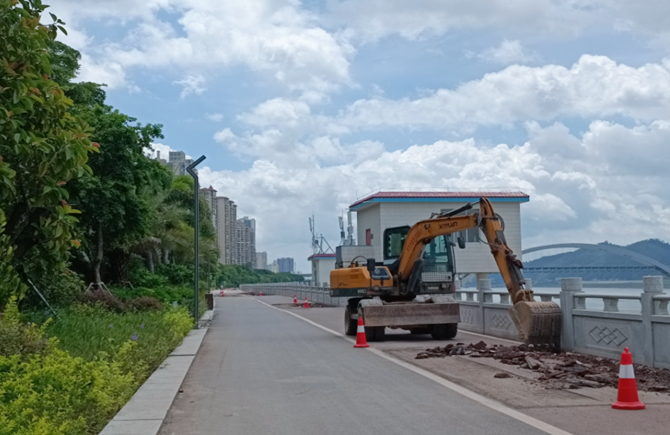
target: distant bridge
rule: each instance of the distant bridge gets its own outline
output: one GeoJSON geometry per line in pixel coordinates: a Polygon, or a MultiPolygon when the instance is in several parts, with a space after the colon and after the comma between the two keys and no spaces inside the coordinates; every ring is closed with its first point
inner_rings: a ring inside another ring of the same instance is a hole
{"type": "Polygon", "coordinates": [[[539,266],[535,267],[524,267],[524,272],[540,272],[538,273],[547,272],[560,272],[569,270],[572,271],[586,272],[609,271],[646,271],[657,270],[652,266],[568,266],[550,267],[539,266]]]}
{"type": "Polygon", "coordinates": [[[586,271],[590,269],[595,270],[639,270],[646,269],[648,270],[652,268],[670,278],[670,267],[663,264],[645,255],[620,247],[609,245],[578,243],[563,243],[561,244],[546,245],[526,249],[522,251],[522,255],[545,250],[565,248],[572,248],[592,250],[600,250],[605,251],[633,260],[647,266],[624,266],[620,267],[614,266],[609,267],[607,266],[600,267],[596,266],[590,267],[558,267],[554,268],[550,267],[530,267],[523,269],[526,271],[550,271],[547,269],[554,269],[554,271],[564,270],[568,269],[573,270],[577,269],[586,271]]]}

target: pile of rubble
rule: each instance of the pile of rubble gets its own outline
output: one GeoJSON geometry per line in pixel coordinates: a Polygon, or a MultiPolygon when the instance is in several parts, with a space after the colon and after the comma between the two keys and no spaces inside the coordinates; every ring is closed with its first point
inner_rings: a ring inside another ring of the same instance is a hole
{"type": "MultiPolygon", "coordinates": [[[[619,361],[593,356],[569,352],[553,353],[545,349],[523,344],[516,346],[487,345],[484,341],[478,343],[466,345],[462,343],[449,344],[444,347],[436,347],[417,354],[416,359],[437,358],[462,355],[474,358],[492,358],[504,364],[515,366],[521,369],[533,370],[541,375],[536,379],[548,388],[567,389],[573,389],[582,387],[597,388],[607,386],[618,387],[619,361]]],[[[639,391],[670,392],[670,370],[654,368],[636,364],[635,372],[639,391]]],[[[508,373],[503,372],[495,375],[495,377],[511,377],[508,373]]]]}

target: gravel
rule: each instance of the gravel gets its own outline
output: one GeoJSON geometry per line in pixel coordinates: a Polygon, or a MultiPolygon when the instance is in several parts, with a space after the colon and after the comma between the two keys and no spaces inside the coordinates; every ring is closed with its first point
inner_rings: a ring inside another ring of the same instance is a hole
{"type": "MultiPolygon", "coordinates": [[[[475,344],[466,345],[462,343],[449,344],[444,347],[436,347],[417,354],[416,359],[437,358],[459,355],[468,356],[472,358],[492,358],[508,365],[516,366],[521,369],[534,371],[540,375],[537,380],[547,388],[559,389],[598,388],[606,386],[617,387],[620,361],[616,360],[571,352],[552,353],[544,349],[524,344],[516,346],[487,345],[483,340],[475,344]]],[[[656,368],[634,364],[638,389],[642,391],[661,392],[670,394],[670,370],[656,368]]],[[[494,377],[505,377],[500,372],[494,377]]]]}

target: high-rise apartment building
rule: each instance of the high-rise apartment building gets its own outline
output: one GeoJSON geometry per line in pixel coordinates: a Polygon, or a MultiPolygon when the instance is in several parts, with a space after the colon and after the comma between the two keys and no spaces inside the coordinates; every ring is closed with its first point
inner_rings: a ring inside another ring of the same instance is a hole
{"type": "Polygon", "coordinates": [[[267,252],[263,251],[264,252],[256,252],[256,269],[260,269],[269,270],[269,267],[267,263],[267,252]]]}
{"type": "MultiPolygon", "coordinates": [[[[210,208],[212,221],[215,230],[217,230],[218,222],[218,210],[217,191],[211,186],[208,188],[204,188],[200,189],[200,193],[204,198],[210,208]]],[[[218,237],[218,230],[217,232],[217,239],[218,237]]]]}
{"type": "Polygon", "coordinates": [[[278,260],[277,258],[278,272],[280,273],[285,272],[289,273],[293,273],[294,269],[294,259],[292,258],[279,258],[278,260]]]}
{"type": "Polygon", "coordinates": [[[222,264],[236,264],[237,238],[237,205],[226,197],[216,197],[217,207],[217,236],[220,254],[219,262],[222,264]]]}
{"type": "Polygon", "coordinates": [[[172,168],[174,175],[187,175],[186,168],[193,163],[193,159],[187,159],[185,153],[180,151],[170,151],[168,165],[172,168]]]}
{"type": "Polygon", "coordinates": [[[256,269],[255,232],[255,220],[246,216],[237,220],[237,255],[235,264],[242,265],[247,265],[256,269]]]}

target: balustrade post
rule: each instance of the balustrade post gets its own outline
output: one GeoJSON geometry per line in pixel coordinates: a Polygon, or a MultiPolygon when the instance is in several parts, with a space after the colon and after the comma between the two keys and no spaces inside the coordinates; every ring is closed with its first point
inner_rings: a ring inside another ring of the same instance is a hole
{"type": "Polygon", "coordinates": [[[654,296],[663,294],[663,276],[645,276],[643,279],[643,292],[640,299],[641,305],[641,313],[644,337],[643,342],[643,351],[646,365],[654,365],[655,356],[652,317],[655,313],[655,305],[654,296]]]}
{"type": "Polygon", "coordinates": [[[566,350],[574,350],[574,345],[575,341],[574,336],[573,312],[575,295],[582,293],[582,278],[561,278],[561,289],[560,296],[562,315],[562,329],[561,333],[562,341],[562,348],[566,350]]]}
{"type": "MultiPolygon", "coordinates": [[[[478,305],[481,322],[480,328],[480,332],[484,334],[486,333],[486,328],[485,309],[484,305],[487,296],[486,293],[491,291],[491,280],[481,276],[489,276],[486,274],[477,274],[478,305]]],[[[488,296],[493,296],[489,294],[488,296]]]]}

